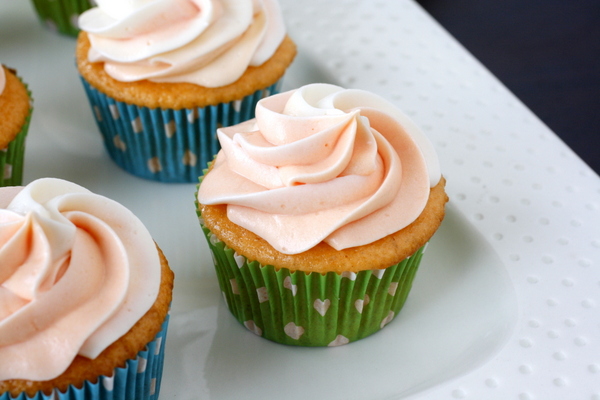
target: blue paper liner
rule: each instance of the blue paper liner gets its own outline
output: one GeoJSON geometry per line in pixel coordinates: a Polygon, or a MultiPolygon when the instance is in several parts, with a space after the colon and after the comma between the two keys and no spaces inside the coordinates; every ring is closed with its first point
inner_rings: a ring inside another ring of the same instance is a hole
{"type": "Polygon", "coordinates": [[[216,133],[217,128],[238,124],[254,117],[256,104],[263,98],[279,92],[281,81],[238,100],[213,106],[177,110],[156,108],[152,109],[117,101],[94,88],[82,78],[83,84],[108,153],[114,162],[129,173],[147,179],[164,182],[196,183],[206,165],[220,149],[216,133]]]}
{"type": "Polygon", "coordinates": [[[136,358],[128,360],[124,368],[116,368],[112,377],[100,376],[95,384],[86,380],[81,388],[70,386],[65,393],[55,390],[49,395],[39,392],[31,398],[23,393],[16,397],[11,397],[7,392],[0,396],[0,400],[157,400],[159,396],[164,358],[164,351],[169,319],[168,314],[162,325],[161,330],[156,336],[154,340],[147,344],[144,350],[139,352],[136,358]]]}

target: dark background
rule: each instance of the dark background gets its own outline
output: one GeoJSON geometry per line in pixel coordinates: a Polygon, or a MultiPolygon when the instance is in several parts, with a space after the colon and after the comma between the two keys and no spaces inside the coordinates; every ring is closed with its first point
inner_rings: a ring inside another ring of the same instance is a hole
{"type": "Polygon", "coordinates": [[[416,0],[431,15],[498,78],[552,130],[590,166],[600,175],[600,0],[416,0]]]}

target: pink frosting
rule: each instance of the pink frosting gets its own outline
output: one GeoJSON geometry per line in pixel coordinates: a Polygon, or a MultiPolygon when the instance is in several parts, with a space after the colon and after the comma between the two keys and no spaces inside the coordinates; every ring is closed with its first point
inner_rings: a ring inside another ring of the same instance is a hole
{"type": "Polygon", "coordinates": [[[79,19],[79,27],[88,33],[91,45],[88,59],[92,62],[104,62],[105,71],[116,80],[128,82],[146,79],[157,82],[188,82],[207,87],[219,87],[235,82],[251,66],[260,66],[273,55],[286,35],[278,0],[97,0],[98,6],[83,13],[79,19]]]}
{"type": "Polygon", "coordinates": [[[420,215],[429,197],[430,188],[438,182],[441,176],[437,157],[431,144],[414,123],[394,106],[377,95],[361,90],[347,90],[328,84],[313,84],[261,100],[256,107],[256,118],[236,126],[219,129],[218,134],[222,149],[218,154],[210,173],[205,176],[198,193],[198,201],[204,205],[227,204],[227,215],[231,221],[257,234],[282,253],[293,254],[305,251],[324,241],[338,250],[370,243],[406,227],[420,215]]]}
{"type": "Polygon", "coordinates": [[[0,258],[2,266],[0,270],[0,380],[13,379],[44,380],[55,378],[69,366],[77,354],[93,359],[132,327],[152,305],[157,297],[160,283],[160,261],[154,242],[141,222],[122,205],[67,181],[48,178],[35,181],[25,187],[0,188],[0,258]]]}

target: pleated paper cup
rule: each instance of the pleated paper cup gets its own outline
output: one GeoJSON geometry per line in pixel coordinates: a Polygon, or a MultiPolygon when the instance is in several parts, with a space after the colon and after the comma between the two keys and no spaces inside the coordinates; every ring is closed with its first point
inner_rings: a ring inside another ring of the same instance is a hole
{"type": "Polygon", "coordinates": [[[112,376],[100,376],[96,382],[85,381],[81,388],[70,386],[64,393],[56,389],[50,395],[39,392],[31,398],[24,393],[14,398],[7,393],[0,395],[0,400],[157,400],[159,396],[164,360],[164,351],[169,319],[169,314],[162,325],[161,330],[151,342],[147,344],[144,350],[139,352],[136,358],[127,360],[124,367],[115,369],[112,376]]]}
{"type": "MultiPolygon", "coordinates": [[[[33,110],[33,100],[31,96],[31,92],[27,90],[30,101],[29,113],[26,118],[20,130],[10,143],[6,147],[0,150],[0,187],[9,186],[20,186],[22,183],[26,140],[30,124],[31,117],[33,110]]],[[[23,82],[26,88],[28,85],[23,82]]]]}
{"type": "Polygon", "coordinates": [[[254,117],[256,104],[263,98],[280,92],[280,81],[239,100],[211,106],[184,109],[180,110],[142,107],[118,101],[97,90],[82,78],[83,84],[108,153],[114,162],[128,172],[142,178],[164,182],[197,183],[203,169],[219,150],[220,146],[216,134],[217,128],[238,124],[254,117]]]}
{"type": "Polygon", "coordinates": [[[227,246],[203,224],[199,215],[202,228],[212,253],[221,291],[229,309],[235,318],[249,330],[257,335],[278,343],[301,346],[334,346],[343,345],[366,337],[382,329],[398,315],[408,296],[426,245],[401,262],[384,269],[342,273],[331,272],[324,274],[289,270],[259,263],[248,259],[227,246]]]}

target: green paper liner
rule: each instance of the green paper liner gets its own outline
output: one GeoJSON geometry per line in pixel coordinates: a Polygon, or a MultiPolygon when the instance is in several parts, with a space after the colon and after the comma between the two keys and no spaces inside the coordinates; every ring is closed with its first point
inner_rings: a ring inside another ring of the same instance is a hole
{"type": "Polygon", "coordinates": [[[25,86],[30,99],[30,107],[29,112],[19,132],[6,148],[0,150],[0,187],[11,186],[20,186],[22,183],[25,147],[26,138],[29,128],[31,117],[33,110],[31,93],[27,85],[21,79],[21,81],[25,86]]]}
{"type": "Polygon", "coordinates": [[[79,32],[78,25],[78,16],[82,13],[93,6],[89,0],[31,0],[34,6],[38,16],[42,23],[50,30],[63,34],[71,36],[77,36],[79,32]]]}
{"type": "Polygon", "coordinates": [[[201,225],[212,253],[219,284],[228,308],[238,321],[255,334],[277,343],[302,346],[338,346],[364,338],[380,330],[394,319],[404,305],[409,293],[426,245],[402,262],[381,270],[367,270],[355,273],[308,273],[275,267],[248,260],[221,241],[204,225],[199,214],[201,225]]]}

